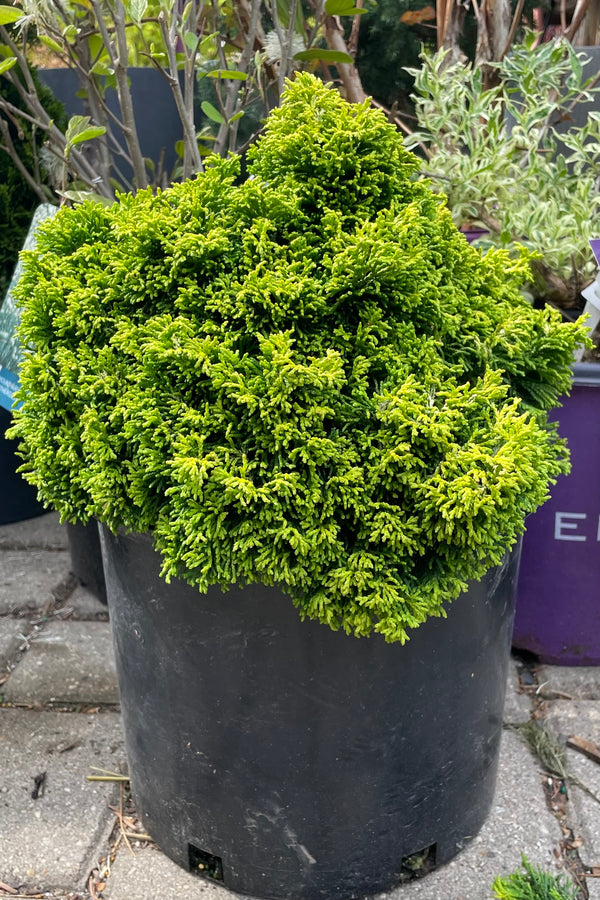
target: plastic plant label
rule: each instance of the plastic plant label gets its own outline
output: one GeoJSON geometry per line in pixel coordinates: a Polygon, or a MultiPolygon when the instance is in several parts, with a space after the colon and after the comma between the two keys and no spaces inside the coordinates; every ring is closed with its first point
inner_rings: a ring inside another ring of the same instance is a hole
{"type": "MultiPolygon", "coordinates": [[[[587,317],[586,324],[592,334],[600,323],[600,272],[596,278],[588,287],[581,291],[581,295],[586,300],[583,312],[587,317]]],[[[600,267],[600,239],[590,239],[589,243],[597,263],[600,267]]],[[[576,363],[582,359],[584,352],[583,346],[580,346],[575,352],[574,356],[576,363]]]]}
{"type": "MultiPolygon", "coordinates": [[[[9,411],[14,407],[13,397],[19,385],[18,369],[22,358],[22,348],[16,332],[19,323],[20,313],[15,301],[13,292],[22,272],[22,264],[20,260],[17,264],[5,298],[0,309],[0,405],[9,411]]],[[[36,241],[36,230],[40,223],[56,213],[57,207],[50,204],[42,204],[36,208],[29,230],[22,249],[29,250],[34,249],[36,241]]]]}

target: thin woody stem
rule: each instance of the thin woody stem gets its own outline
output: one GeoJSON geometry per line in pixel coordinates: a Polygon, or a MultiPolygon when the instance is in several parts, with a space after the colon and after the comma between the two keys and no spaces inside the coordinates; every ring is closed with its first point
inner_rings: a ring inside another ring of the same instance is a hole
{"type": "MultiPolygon", "coordinates": [[[[361,103],[365,101],[366,97],[357,69],[353,64],[345,63],[337,63],[337,68],[345,90],[347,100],[351,103],[361,103]]],[[[330,49],[344,53],[348,52],[341,26],[337,17],[326,15],[324,22],[326,40],[330,49]]]]}
{"type": "Polygon", "coordinates": [[[191,161],[188,165],[189,172],[184,169],[184,178],[189,177],[193,171],[200,172],[204,170],[198,147],[193,119],[193,109],[191,116],[187,110],[177,72],[176,50],[175,43],[169,31],[164,13],[161,11],[158,18],[161,31],[166,48],[169,64],[169,70],[162,69],[169,82],[180,118],[184,129],[185,146],[189,151],[191,161]]]}
{"type": "Polygon", "coordinates": [[[43,203],[52,202],[52,198],[50,192],[46,193],[41,184],[36,182],[35,178],[31,174],[23,163],[10,135],[10,128],[8,122],[2,117],[0,117],[0,131],[4,140],[4,145],[0,145],[0,149],[7,153],[13,163],[23,178],[31,189],[43,203]]]}
{"type": "Polygon", "coordinates": [[[116,0],[114,14],[118,55],[115,70],[117,89],[123,122],[122,127],[131,158],[137,188],[142,189],[148,187],[148,180],[145,162],[141,150],[134,114],[132,97],[128,82],[127,68],[129,55],[125,26],[125,9],[121,0],[116,0]]]}

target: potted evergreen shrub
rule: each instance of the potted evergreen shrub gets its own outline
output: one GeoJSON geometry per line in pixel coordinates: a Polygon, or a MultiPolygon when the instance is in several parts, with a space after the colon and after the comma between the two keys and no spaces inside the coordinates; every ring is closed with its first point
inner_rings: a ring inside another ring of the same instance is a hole
{"type": "MultiPolygon", "coordinates": [[[[597,179],[600,163],[600,90],[597,83],[598,48],[574,49],[568,41],[556,41],[534,48],[532,35],[523,45],[516,45],[497,69],[500,81],[496,88],[485,91],[479,71],[464,63],[447,67],[444,54],[426,57],[416,79],[419,132],[410,139],[428,147],[431,155],[423,167],[437,189],[445,194],[455,223],[463,228],[482,227],[477,242],[478,247],[526,245],[535,255],[527,293],[534,304],[552,303],[571,319],[580,314],[598,267],[589,240],[597,237],[600,202],[597,179]]],[[[600,575],[600,509],[597,459],[600,452],[600,365],[596,346],[593,352],[578,353],[573,365],[573,390],[553,416],[573,452],[570,477],[559,480],[548,503],[528,520],[521,567],[513,645],[535,654],[542,662],[572,665],[600,665],[600,613],[595,587],[600,575]]]]}
{"type": "Polygon", "coordinates": [[[419,163],[381,112],[347,102],[307,73],[288,86],[247,160],[248,178],[241,180],[239,159],[212,159],[203,175],[162,192],[121,196],[109,209],[92,202],[61,211],[42,229],[19,286],[25,356],[14,437],[20,441],[25,475],[67,519],[101,519],[106,573],[134,795],[148,828],[163,850],[183,866],[243,893],[267,897],[354,897],[386,889],[413,873],[447,861],[477,832],[490,806],[496,769],[520,536],[525,517],[547,497],[548,487],[568,465],[565,445],[547,423],[547,411],[569,387],[571,353],[586,331],[581,324],[564,324],[556,310],[534,310],[518,293],[528,264],[499,249],[483,257],[459,234],[441,200],[415,178],[419,163]]]}

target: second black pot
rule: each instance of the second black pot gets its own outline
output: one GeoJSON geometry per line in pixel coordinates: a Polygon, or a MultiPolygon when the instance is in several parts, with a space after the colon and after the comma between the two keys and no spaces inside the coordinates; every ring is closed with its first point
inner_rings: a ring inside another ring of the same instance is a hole
{"type": "Polygon", "coordinates": [[[10,413],[0,406],[0,525],[11,523],[39,516],[46,511],[42,505],[37,499],[37,492],[30,484],[25,481],[17,471],[22,461],[16,454],[16,442],[7,440],[4,435],[11,424],[12,418],[10,413]]]}
{"type": "Polygon", "coordinates": [[[92,593],[103,603],[107,604],[106,586],[103,567],[98,524],[95,519],[84,525],[80,523],[67,523],[67,532],[71,561],[71,570],[81,584],[92,593]]]}

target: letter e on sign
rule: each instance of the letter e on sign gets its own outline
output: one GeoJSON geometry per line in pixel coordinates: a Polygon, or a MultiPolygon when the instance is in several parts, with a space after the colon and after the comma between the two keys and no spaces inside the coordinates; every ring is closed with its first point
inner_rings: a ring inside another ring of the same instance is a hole
{"type": "Polygon", "coordinates": [[[585,535],[572,533],[578,529],[580,520],[585,520],[588,514],[580,513],[555,512],[554,540],[585,542],[587,539],[585,535]]]}

